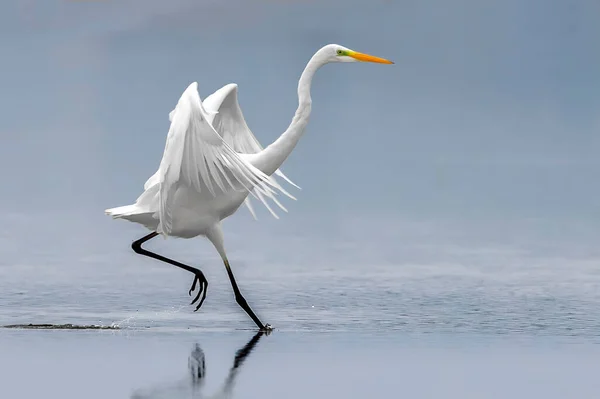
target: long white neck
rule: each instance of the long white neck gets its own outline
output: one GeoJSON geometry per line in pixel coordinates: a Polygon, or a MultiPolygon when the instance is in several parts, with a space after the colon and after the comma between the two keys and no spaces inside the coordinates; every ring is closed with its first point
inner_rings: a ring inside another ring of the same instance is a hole
{"type": "Polygon", "coordinates": [[[260,152],[252,157],[252,164],[264,173],[271,176],[283,163],[289,156],[304,133],[310,117],[312,100],[310,90],[313,77],[316,71],[322,66],[327,63],[318,51],[311,59],[305,68],[300,78],[298,85],[298,94],[299,104],[295,114],[288,128],[279,138],[260,152]]]}

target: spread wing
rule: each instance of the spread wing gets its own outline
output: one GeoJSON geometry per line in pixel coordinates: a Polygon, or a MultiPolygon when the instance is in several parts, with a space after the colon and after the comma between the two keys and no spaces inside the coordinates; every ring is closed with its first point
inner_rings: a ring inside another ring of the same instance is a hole
{"type": "MultiPolygon", "coordinates": [[[[206,110],[213,113],[209,116],[209,121],[225,142],[231,146],[236,152],[250,154],[261,152],[263,148],[247,125],[242,112],[239,106],[237,92],[238,88],[237,84],[232,83],[224,86],[209,96],[203,101],[203,105],[206,110]]],[[[300,188],[294,183],[278,169],[274,173],[296,188],[300,188]]],[[[244,202],[256,220],[256,217],[249,196],[244,202]]],[[[263,201],[261,193],[257,192],[257,196],[263,201]]],[[[275,181],[275,177],[271,176],[270,179],[275,181]]]]}
{"type": "Polygon", "coordinates": [[[158,232],[166,236],[172,231],[173,201],[178,182],[192,187],[199,192],[207,191],[215,197],[218,190],[225,193],[235,190],[246,190],[253,195],[260,194],[260,198],[267,207],[265,197],[272,199],[285,210],[274,197],[275,193],[274,189],[286,193],[274,180],[241,158],[237,152],[218,134],[209,121],[211,114],[204,109],[197,90],[197,83],[193,82],[184,92],[170,115],[171,124],[167,137],[164,153],[157,174],[160,185],[158,215],[159,219],[158,232]]]}

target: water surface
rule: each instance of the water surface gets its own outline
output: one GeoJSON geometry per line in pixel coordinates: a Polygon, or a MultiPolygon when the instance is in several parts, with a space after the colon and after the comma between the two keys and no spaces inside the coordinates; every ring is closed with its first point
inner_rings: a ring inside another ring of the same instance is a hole
{"type": "MultiPolygon", "coordinates": [[[[234,270],[245,297],[262,320],[276,327],[271,335],[255,337],[253,322],[236,306],[225,272],[211,250],[203,268],[210,282],[208,296],[201,310],[194,314],[187,292],[193,276],[168,266],[136,256],[127,248],[109,253],[81,254],[81,264],[63,264],[64,257],[29,258],[29,263],[0,266],[0,325],[44,323],[119,327],[107,330],[0,329],[0,369],[3,397],[18,398],[58,397],[67,398],[172,398],[209,397],[256,398],[261,396],[287,398],[506,398],[596,398],[600,388],[597,372],[600,357],[599,276],[595,262],[572,258],[567,261],[520,257],[508,252],[484,250],[462,251],[460,257],[452,255],[457,248],[436,248],[445,261],[417,259],[416,253],[405,252],[402,262],[381,258],[393,254],[394,247],[381,243],[391,252],[368,263],[364,245],[342,251],[343,243],[330,242],[328,249],[304,242],[301,247],[313,249],[286,262],[276,245],[268,252],[231,251],[234,270]],[[335,263],[318,253],[338,253],[335,263]]],[[[185,261],[201,252],[196,247],[177,253],[183,244],[171,240],[154,246],[185,261]]]]}

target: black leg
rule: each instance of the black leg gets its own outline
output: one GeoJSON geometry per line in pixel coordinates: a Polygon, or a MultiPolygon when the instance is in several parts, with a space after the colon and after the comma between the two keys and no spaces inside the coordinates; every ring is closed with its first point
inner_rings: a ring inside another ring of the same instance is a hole
{"type": "Polygon", "coordinates": [[[263,325],[262,323],[254,313],[241,293],[238,287],[232,271],[228,261],[225,259],[224,263],[232,286],[235,296],[236,301],[245,311],[252,319],[261,331],[269,331],[273,329],[269,324],[263,325]]]}
{"type": "Polygon", "coordinates": [[[208,282],[201,270],[181,263],[157,254],[146,250],[147,249],[142,248],[142,244],[158,235],[155,231],[149,234],[132,243],[132,248],[134,252],[165,262],[183,269],[192,273],[195,275],[193,283],[189,291],[190,296],[195,289],[198,282],[199,284],[199,290],[197,295],[191,303],[192,305],[199,299],[202,293],[202,297],[195,310],[196,311],[201,307],[206,297],[207,292],[208,282]]]}

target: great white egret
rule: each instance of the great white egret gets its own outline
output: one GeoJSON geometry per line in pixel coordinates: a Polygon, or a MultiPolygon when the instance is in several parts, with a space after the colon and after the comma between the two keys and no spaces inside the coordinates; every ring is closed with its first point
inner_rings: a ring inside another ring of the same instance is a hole
{"type": "Polygon", "coordinates": [[[141,248],[143,243],[159,235],[186,238],[205,236],[214,246],[222,258],[234,292],[236,301],[246,312],[261,330],[269,330],[272,326],[263,324],[250,308],[238,287],[226,255],[221,221],[234,213],[244,203],[256,219],[249,197],[254,195],[277,218],[267,201],[272,199],[282,210],[287,211],[275,197],[279,192],[296,199],[280,186],[273,175],[277,175],[295,186],[279,169],[290,154],[305,131],[311,111],[311,82],[316,71],[326,64],[334,62],[367,62],[394,64],[385,59],[354,51],[336,44],[329,44],[318,50],[306,65],[298,84],[298,107],[290,125],[280,137],[264,149],[248,127],[238,104],[236,84],[226,85],[202,101],[199,96],[196,81],[189,85],[182,95],[173,111],[169,114],[170,124],[163,156],[157,172],[146,181],[143,192],[134,204],[107,209],[106,214],[143,225],[153,232],[132,243],[132,249],[137,253],[163,261],[195,274],[189,293],[190,297],[198,282],[199,290],[191,305],[203,295],[195,310],[200,308],[206,297],[208,281],[200,270],[141,248]]]}

